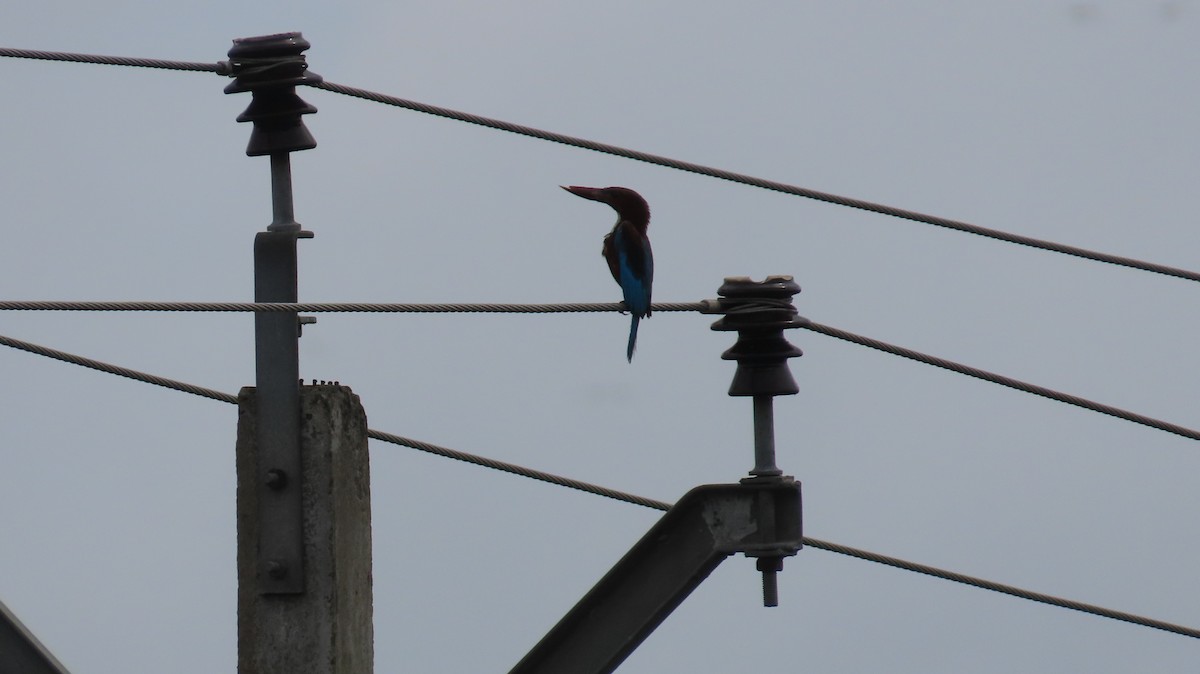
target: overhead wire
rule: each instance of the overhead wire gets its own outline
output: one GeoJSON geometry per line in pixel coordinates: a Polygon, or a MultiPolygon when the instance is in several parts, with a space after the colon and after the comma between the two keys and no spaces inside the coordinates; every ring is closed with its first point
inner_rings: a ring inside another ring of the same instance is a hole
{"type": "Polygon", "coordinates": [[[927,354],[818,323],[806,322],[801,328],[905,358],[985,381],[1117,418],[1194,440],[1200,440],[1200,431],[1073,395],[927,354]]]}
{"type": "MultiPolygon", "coordinates": [[[[176,302],[154,301],[0,301],[0,311],[68,311],[141,312],[232,312],[367,313],[524,313],[531,314],[609,312],[623,311],[625,306],[621,302],[592,303],[548,303],[540,304],[518,303],[282,303],[260,302],[176,302]]],[[[712,305],[702,302],[687,303],[654,303],[651,308],[655,312],[703,312],[712,305]]]]}
{"type": "MultiPolygon", "coordinates": [[[[1103,252],[985,227],[958,220],[830,193],[614,145],[549,131],[328,81],[307,84],[308,86],[348,96],[524,136],[584,149],[772,191],[940,227],[1019,245],[1192,281],[1200,282],[1200,272],[1103,252]]],[[[9,48],[0,48],[0,57],[7,57],[210,72],[226,76],[235,75],[229,62],[204,63],[108,56],[9,48]]]]}
{"type": "Polygon", "coordinates": [[[325,81],[311,86],[349,96],[516,134],[607,154],[777,192],[959,231],[997,240],[1119,266],[1200,282],[1200,272],[1144,261],[975,225],[966,222],[816,190],[622,147],[567,135],[352,87],[325,81]]]}
{"type": "Polygon", "coordinates": [[[231,71],[227,62],[210,63],[99,55],[0,47],[0,57],[5,57],[107,65],[151,68],[184,71],[211,72],[223,75],[229,75],[231,71]]]}
{"type": "Polygon", "coordinates": [[[218,391],[126,368],[29,342],[0,335],[0,345],[106,373],[115,375],[223,402],[236,404],[237,400],[236,396],[218,391]]]}
{"type": "MultiPolygon", "coordinates": [[[[1200,638],[1200,630],[1160,620],[1041,593],[868,551],[805,536],[801,541],[805,546],[881,564],[1032,601],[1169,632],[1193,638],[1200,638]]],[[[368,429],[367,434],[369,438],[476,465],[661,511],[669,510],[672,504],[541,471],[384,432],[368,429]]],[[[175,380],[130,369],[5,336],[0,336],[1,345],[107,373],[227,403],[237,404],[237,396],[175,380]]]]}
{"type": "MultiPolygon", "coordinates": [[[[264,303],[240,302],[90,301],[0,301],[0,311],[106,311],[129,312],[151,311],[208,312],[295,312],[436,313],[517,313],[536,314],[622,311],[623,303],[556,303],[534,304],[442,303],[264,303]]],[[[981,380],[1194,440],[1200,440],[1200,431],[1145,415],[953,361],[811,321],[806,318],[797,318],[798,326],[804,329],[981,380]]],[[[704,300],[699,302],[655,303],[651,309],[656,312],[685,312],[720,313],[720,300],[704,300]]]]}
{"type": "MultiPolygon", "coordinates": [[[[539,129],[325,81],[315,86],[324,90],[446,118],[773,191],[918,222],[1039,249],[1199,282],[1200,273],[988,228],[956,220],[842,196],[539,129]]],[[[805,545],[1036,601],[1193,637],[1200,638],[1200,630],[1029,591],[806,537],[805,545]]],[[[369,431],[370,437],[424,451],[661,510],[669,509],[668,504],[553,475],[377,431],[369,431]]],[[[811,322],[808,329],[972,376],[1158,428],[1139,415],[1129,418],[1110,406],[1079,404],[1089,402],[1073,396],[1054,397],[1037,387],[982,371],[921,354],[811,322]]],[[[228,403],[236,403],[236,396],[90,359],[0,335],[0,344],[100,371],[228,403]]],[[[203,63],[1,48],[0,57],[20,58],[232,74],[228,62],[203,63]]],[[[318,304],[258,310],[293,311],[373,311],[382,309],[330,309],[318,304]]],[[[525,310],[529,314],[555,311],[592,311],[596,308],[556,309],[525,310]]],[[[1176,426],[1172,432],[1196,439],[1196,432],[1176,426]]],[[[460,305],[462,311],[490,311],[465,307],[494,307],[499,305],[460,305]]],[[[256,309],[199,308],[188,311],[232,311],[256,309]]],[[[661,308],[655,305],[655,311],[689,311],[693,308],[661,308]]],[[[127,308],[106,310],[164,310],[127,308]]]]}

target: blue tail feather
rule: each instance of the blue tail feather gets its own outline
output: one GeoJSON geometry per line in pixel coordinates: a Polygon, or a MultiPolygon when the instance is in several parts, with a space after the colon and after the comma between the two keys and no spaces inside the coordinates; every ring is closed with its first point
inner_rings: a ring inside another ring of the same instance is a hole
{"type": "Polygon", "coordinates": [[[628,362],[632,362],[632,356],[634,352],[640,318],[637,314],[633,314],[631,324],[627,348],[627,358],[628,362]]]}

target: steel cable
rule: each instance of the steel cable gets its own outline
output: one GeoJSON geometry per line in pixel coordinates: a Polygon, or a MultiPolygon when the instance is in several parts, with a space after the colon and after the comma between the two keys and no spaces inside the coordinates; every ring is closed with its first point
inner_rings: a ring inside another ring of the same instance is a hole
{"type": "Polygon", "coordinates": [[[622,147],[544,130],[325,81],[312,86],[327,91],[516,134],[616,156],[750,186],[959,231],[1011,243],[1087,259],[1200,282],[1200,272],[1119,256],[975,225],[965,222],[829,193],[622,147]]]}
{"type": "Polygon", "coordinates": [[[431,454],[561,486],[612,499],[663,511],[668,510],[672,504],[661,501],[642,497],[593,484],[501,461],[379,431],[368,430],[368,437],[382,441],[407,447],[431,454]]]}
{"type": "MultiPolygon", "coordinates": [[[[621,311],[624,307],[622,303],[560,303],[538,304],[437,303],[247,303],[225,302],[148,302],[0,301],[0,311],[114,311],[125,312],[148,311],[209,312],[310,312],[431,313],[518,313],[535,314],[621,311]]],[[[1152,417],[927,354],[811,321],[798,317],[800,327],[832,337],[950,371],[1194,440],[1200,440],[1200,431],[1152,417]]],[[[688,312],[717,313],[721,312],[719,299],[688,303],[657,303],[652,306],[654,312],[688,312]]]]}
{"type": "Polygon", "coordinates": [[[891,344],[814,322],[808,322],[801,327],[818,333],[961,374],[1110,416],[1194,440],[1200,440],[1200,431],[1051,389],[891,344]]]}
{"type": "MultiPolygon", "coordinates": [[[[625,310],[622,303],[556,303],[534,304],[500,303],[268,303],[246,302],[169,302],[147,301],[0,301],[0,311],[90,311],[135,312],[288,312],[315,313],[323,312],[374,313],[522,313],[537,314],[560,313],[612,312],[625,310]]],[[[653,312],[702,312],[714,305],[702,302],[687,303],[656,303],[652,305],[653,312]]]]}
{"type": "Polygon", "coordinates": [[[207,63],[126,57],[97,55],[0,47],[0,57],[6,57],[121,66],[153,68],[183,71],[203,71],[226,75],[230,74],[229,64],[225,62],[207,63]]]}
{"type": "Polygon", "coordinates": [[[959,573],[837,544],[804,537],[804,544],[808,546],[946,580],[1008,595],[1031,601],[1068,609],[1161,630],[1193,638],[1200,638],[1200,629],[1193,628],[1130,613],[1101,607],[1095,605],[1036,592],[959,573]]]}
{"type": "MultiPolygon", "coordinates": [[[[525,136],[612,155],[755,187],[959,231],[1006,242],[1154,273],[1200,282],[1200,273],[1175,267],[1097,251],[975,225],[966,222],[825,192],[613,145],[553,132],[353,87],[324,81],[310,86],[336,93],[525,136]]],[[[213,72],[222,75],[232,75],[229,62],[204,63],[7,48],[0,48],[0,57],[6,57],[193,71],[213,72]]]]}
{"type": "Polygon", "coordinates": [[[114,365],[28,342],[0,335],[0,345],[9,347],[91,369],[215,400],[236,404],[237,400],[236,396],[210,389],[114,365]]]}
{"type": "MultiPolygon", "coordinates": [[[[1199,282],[1200,273],[972,225],[968,223],[823,192],[569,136],[327,82],[315,85],[325,90],[504,131],[793,195],[955,230],[1017,244],[1199,282]]],[[[38,307],[2,307],[10,309],[141,311],[412,311],[441,312],[445,311],[541,313],[619,309],[621,305],[335,305],[331,304],[255,305],[248,309],[244,303],[191,303],[193,308],[178,308],[178,303],[38,303],[38,307]],[[54,304],[91,305],[84,308],[65,308],[54,304]]],[[[1193,637],[1200,638],[1199,630],[1030,591],[807,537],[803,541],[808,546],[1040,602],[1193,637]]],[[[807,329],[964,374],[1200,440],[1196,432],[1123,411],[891,345],[818,324],[808,324],[807,329]]],[[[446,457],[660,510],[668,510],[670,504],[378,431],[368,431],[369,437],[446,457]]],[[[236,404],[236,396],[90,359],[0,335],[0,344],[57,360],[215,400],[236,404]]],[[[1,48],[0,57],[7,57],[230,74],[228,62],[204,63],[1,48]]],[[[655,305],[654,311],[696,311],[694,305],[655,305]]]]}
{"type": "MultiPolygon", "coordinates": [[[[1137,615],[1031,591],[922,564],[804,536],[804,545],[818,549],[882,564],[1025,599],[1174,633],[1193,638],[1200,638],[1200,630],[1137,615]]],[[[668,510],[671,504],[544,472],[383,432],[367,429],[370,438],[469,463],[662,511],[668,510]]],[[[0,335],[0,344],[88,368],[236,405],[237,396],[133,370],[0,335]]]]}
{"type": "MultiPolygon", "coordinates": [[[[331,92],[538,139],[594,151],[764,189],[959,231],[1006,242],[1135,269],[1200,282],[1200,272],[1106,253],[975,225],[966,222],[825,192],[613,145],[544,130],[330,82],[324,81],[310,86],[331,92]]],[[[232,70],[228,62],[207,63],[96,55],[11,48],[0,48],[0,57],[7,57],[167,69],[185,71],[203,71],[231,76],[232,70]]]]}

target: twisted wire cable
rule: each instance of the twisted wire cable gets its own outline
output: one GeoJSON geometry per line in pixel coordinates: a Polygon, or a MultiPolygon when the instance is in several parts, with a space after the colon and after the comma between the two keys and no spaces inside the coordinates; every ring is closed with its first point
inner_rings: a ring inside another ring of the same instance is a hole
{"type": "Polygon", "coordinates": [[[368,429],[368,437],[374,439],[411,448],[438,456],[468,463],[537,480],[636,505],[664,511],[672,507],[669,503],[635,495],[593,484],[505,462],[383,432],[368,429]]]}
{"type": "Polygon", "coordinates": [[[814,322],[806,322],[801,327],[818,333],[961,374],[1110,416],[1194,440],[1200,440],[1200,431],[1154,418],[1019,380],[916,351],[814,322]]]}
{"type": "MultiPolygon", "coordinates": [[[[330,82],[324,81],[310,85],[327,91],[516,134],[607,154],[768,190],[950,229],[1011,243],[1124,267],[1200,282],[1200,272],[1106,253],[975,225],[966,222],[820,191],[613,145],[544,130],[330,82]]],[[[233,70],[228,62],[210,63],[95,55],[11,48],[0,48],[0,57],[7,57],[167,69],[185,71],[203,71],[231,76],[233,70]]]]}
{"type": "Polygon", "coordinates": [[[967,575],[846,546],[804,537],[804,544],[808,546],[946,580],[1008,595],[1023,599],[1169,632],[1192,638],[1200,638],[1200,629],[1193,628],[1142,616],[1028,590],[967,575]]]}
{"type": "Polygon", "coordinates": [[[230,74],[229,64],[225,62],[212,63],[190,62],[156,59],[109,56],[0,47],[0,57],[7,57],[108,65],[164,69],[182,71],[203,71],[226,75],[230,74]]]}
{"type": "MultiPolygon", "coordinates": [[[[1014,243],[1200,282],[1198,273],[984,228],[957,221],[835,195],[550,132],[325,82],[319,88],[474,124],[821,201],[971,233],[1014,243]]],[[[165,306],[177,303],[95,303],[32,303],[28,306],[0,306],[11,310],[138,311],[216,311],[381,312],[404,311],[433,312],[507,312],[538,313],[620,310],[621,304],[589,305],[414,305],[187,303],[183,306],[165,306]]],[[[1200,631],[1008,586],[806,537],[805,545],[1003,593],[1199,638],[1200,631]]],[[[814,323],[808,329],[914,360],[1199,440],[1198,432],[972,368],[814,323]]],[[[669,504],[530,469],[378,431],[369,431],[370,437],[442,456],[664,511],[669,504]]],[[[236,404],[236,397],[229,394],[116,366],[0,335],[0,344],[62,361],[220,401],[236,404]]],[[[203,63],[0,48],[0,56],[36,59],[228,74],[228,63],[203,63]]],[[[655,305],[654,311],[700,311],[695,305],[655,305]]]]}
{"type": "MultiPolygon", "coordinates": [[[[528,314],[610,312],[624,310],[623,303],[570,303],[524,304],[451,303],[439,304],[409,303],[266,303],[115,301],[111,302],[41,301],[0,301],[0,311],[112,311],[125,312],[148,311],[209,312],[308,312],[425,313],[524,313],[528,314]]],[[[1194,440],[1200,440],[1200,431],[1152,417],[927,354],[818,323],[799,317],[797,321],[800,327],[832,337],[961,374],[1194,440]]],[[[687,303],[657,303],[651,306],[654,312],[685,312],[718,313],[722,311],[719,299],[687,303]]],[[[729,310],[735,312],[753,309],[755,305],[747,305],[729,310]]],[[[790,302],[776,303],[779,307],[791,308],[790,302]]],[[[765,301],[765,306],[777,306],[765,301]]]]}
{"type": "MultiPolygon", "coordinates": [[[[265,303],[251,302],[169,302],[147,301],[0,301],[0,311],[101,311],[124,312],[292,312],[316,313],[325,312],[392,313],[524,313],[537,314],[560,313],[612,312],[625,310],[623,303],[556,303],[534,304],[496,303],[265,303]]],[[[687,303],[656,303],[652,305],[653,312],[703,312],[715,306],[711,301],[687,303]]]]}
{"type": "Polygon", "coordinates": [[[540,129],[325,81],[312,86],[331,92],[520,135],[629,159],[795,196],[959,231],[1024,246],[1199,282],[1200,272],[1193,271],[1092,250],[975,225],[962,221],[936,216],[859,199],[847,197],[753,176],[540,129]]]}
{"type": "Polygon", "coordinates": [[[223,402],[236,404],[237,400],[236,396],[210,389],[134,370],[73,354],[32,343],[0,335],[0,345],[6,346],[49,358],[95,370],[223,402]]]}
{"type": "MultiPolygon", "coordinates": [[[[805,536],[802,543],[810,547],[886,565],[1029,600],[1166,631],[1193,638],[1200,638],[1200,630],[1133,614],[1026,590],[1020,588],[805,536]]],[[[661,511],[667,511],[672,504],[549,473],[387,433],[368,429],[368,438],[408,447],[439,456],[469,463],[661,511]]],[[[0,344],[88,368],[231,404],[237,404],[237,396],[114,365],[0,335],[0,344]]]]}
{"type": "MultiPolygon", "coordinates": [[[[1199,282],[1200,273],[1005,232],[954,220],[836,195],[551,132],[327,82],[315,86],[338,93],[504,131],[793,195],[974,234],[1007,242],[1199,282]]],[[[239,303],[190,303],[192,308],[165,308],[158,305],[179,303],[60,303],[93,305],[85,308],[49,307],[55,303],[40,303],[35,307],[2,307],[8,309],[143,311],[412,311],[439,312],[448,311],[545,313],[578,311],[619,310],[622,305],[404,305],[256,304],[249,308],[239,303]]],[[[1019,597],[1200,639],[1200,630],[1038,593],[816,539],[804,537],[804,545],[1019,597]]],[[[1173,431],[1148,418],[922,354],[811,322],[807,329],[964,374],[1200,440],[1196,432],[1169,424],[1173,431]]],[[[666,503],[382,432],[368,431],[369,437],[446,457],[660,510],[670,509],[666,503]]],[[[0,344],[84,367],[236,405],[237,396],[105,363],[0,335],[0,344]]],[[[8,57],[231,74],[228,62],[206,63],[0,48],[0,57],[8,57]]],[[[692,305],[654,305],[654,311],[703,311],[692,305]]]]}
{"type": "MultiPolygon", "coordinates": [[[[1193,638],[1200,638],[1200,630],[1164,621],[1021,588],[927,565],[810,537],[805,536],[801,539],[805,546],[888,566],[1040,603],[1161,630],[1193,638]]],[[[636,505],[662,511],[668,511],[672,504],[549,473],[383,432],[368,430],[368,437],[440,456],[537,480],[636,505]]]]}

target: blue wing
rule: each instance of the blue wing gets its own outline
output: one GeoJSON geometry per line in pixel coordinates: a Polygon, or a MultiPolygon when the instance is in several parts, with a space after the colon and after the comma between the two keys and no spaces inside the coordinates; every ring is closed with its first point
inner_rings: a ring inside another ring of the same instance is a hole
{"type": "Polygon", "coordinates": [[[616,260],[615,276],[622,289],[624,301],[632,316],[627,348],[627,359],[631,361],[636,343],[639,322],[642,317],[650,315],[653,274],[653,257],[648,239],[628,222],[622,221],[614,229],[612,242],[616,260]]]}
{"type": "Polygon", "coordinates": [[[632,314],[639,317],[650,315],[653,277],[653,257],[648,239],[628,222],[620,222],[615,229],[613,241],[617,259],[618,282],[621,286],[625,303],[632,314]]]}

